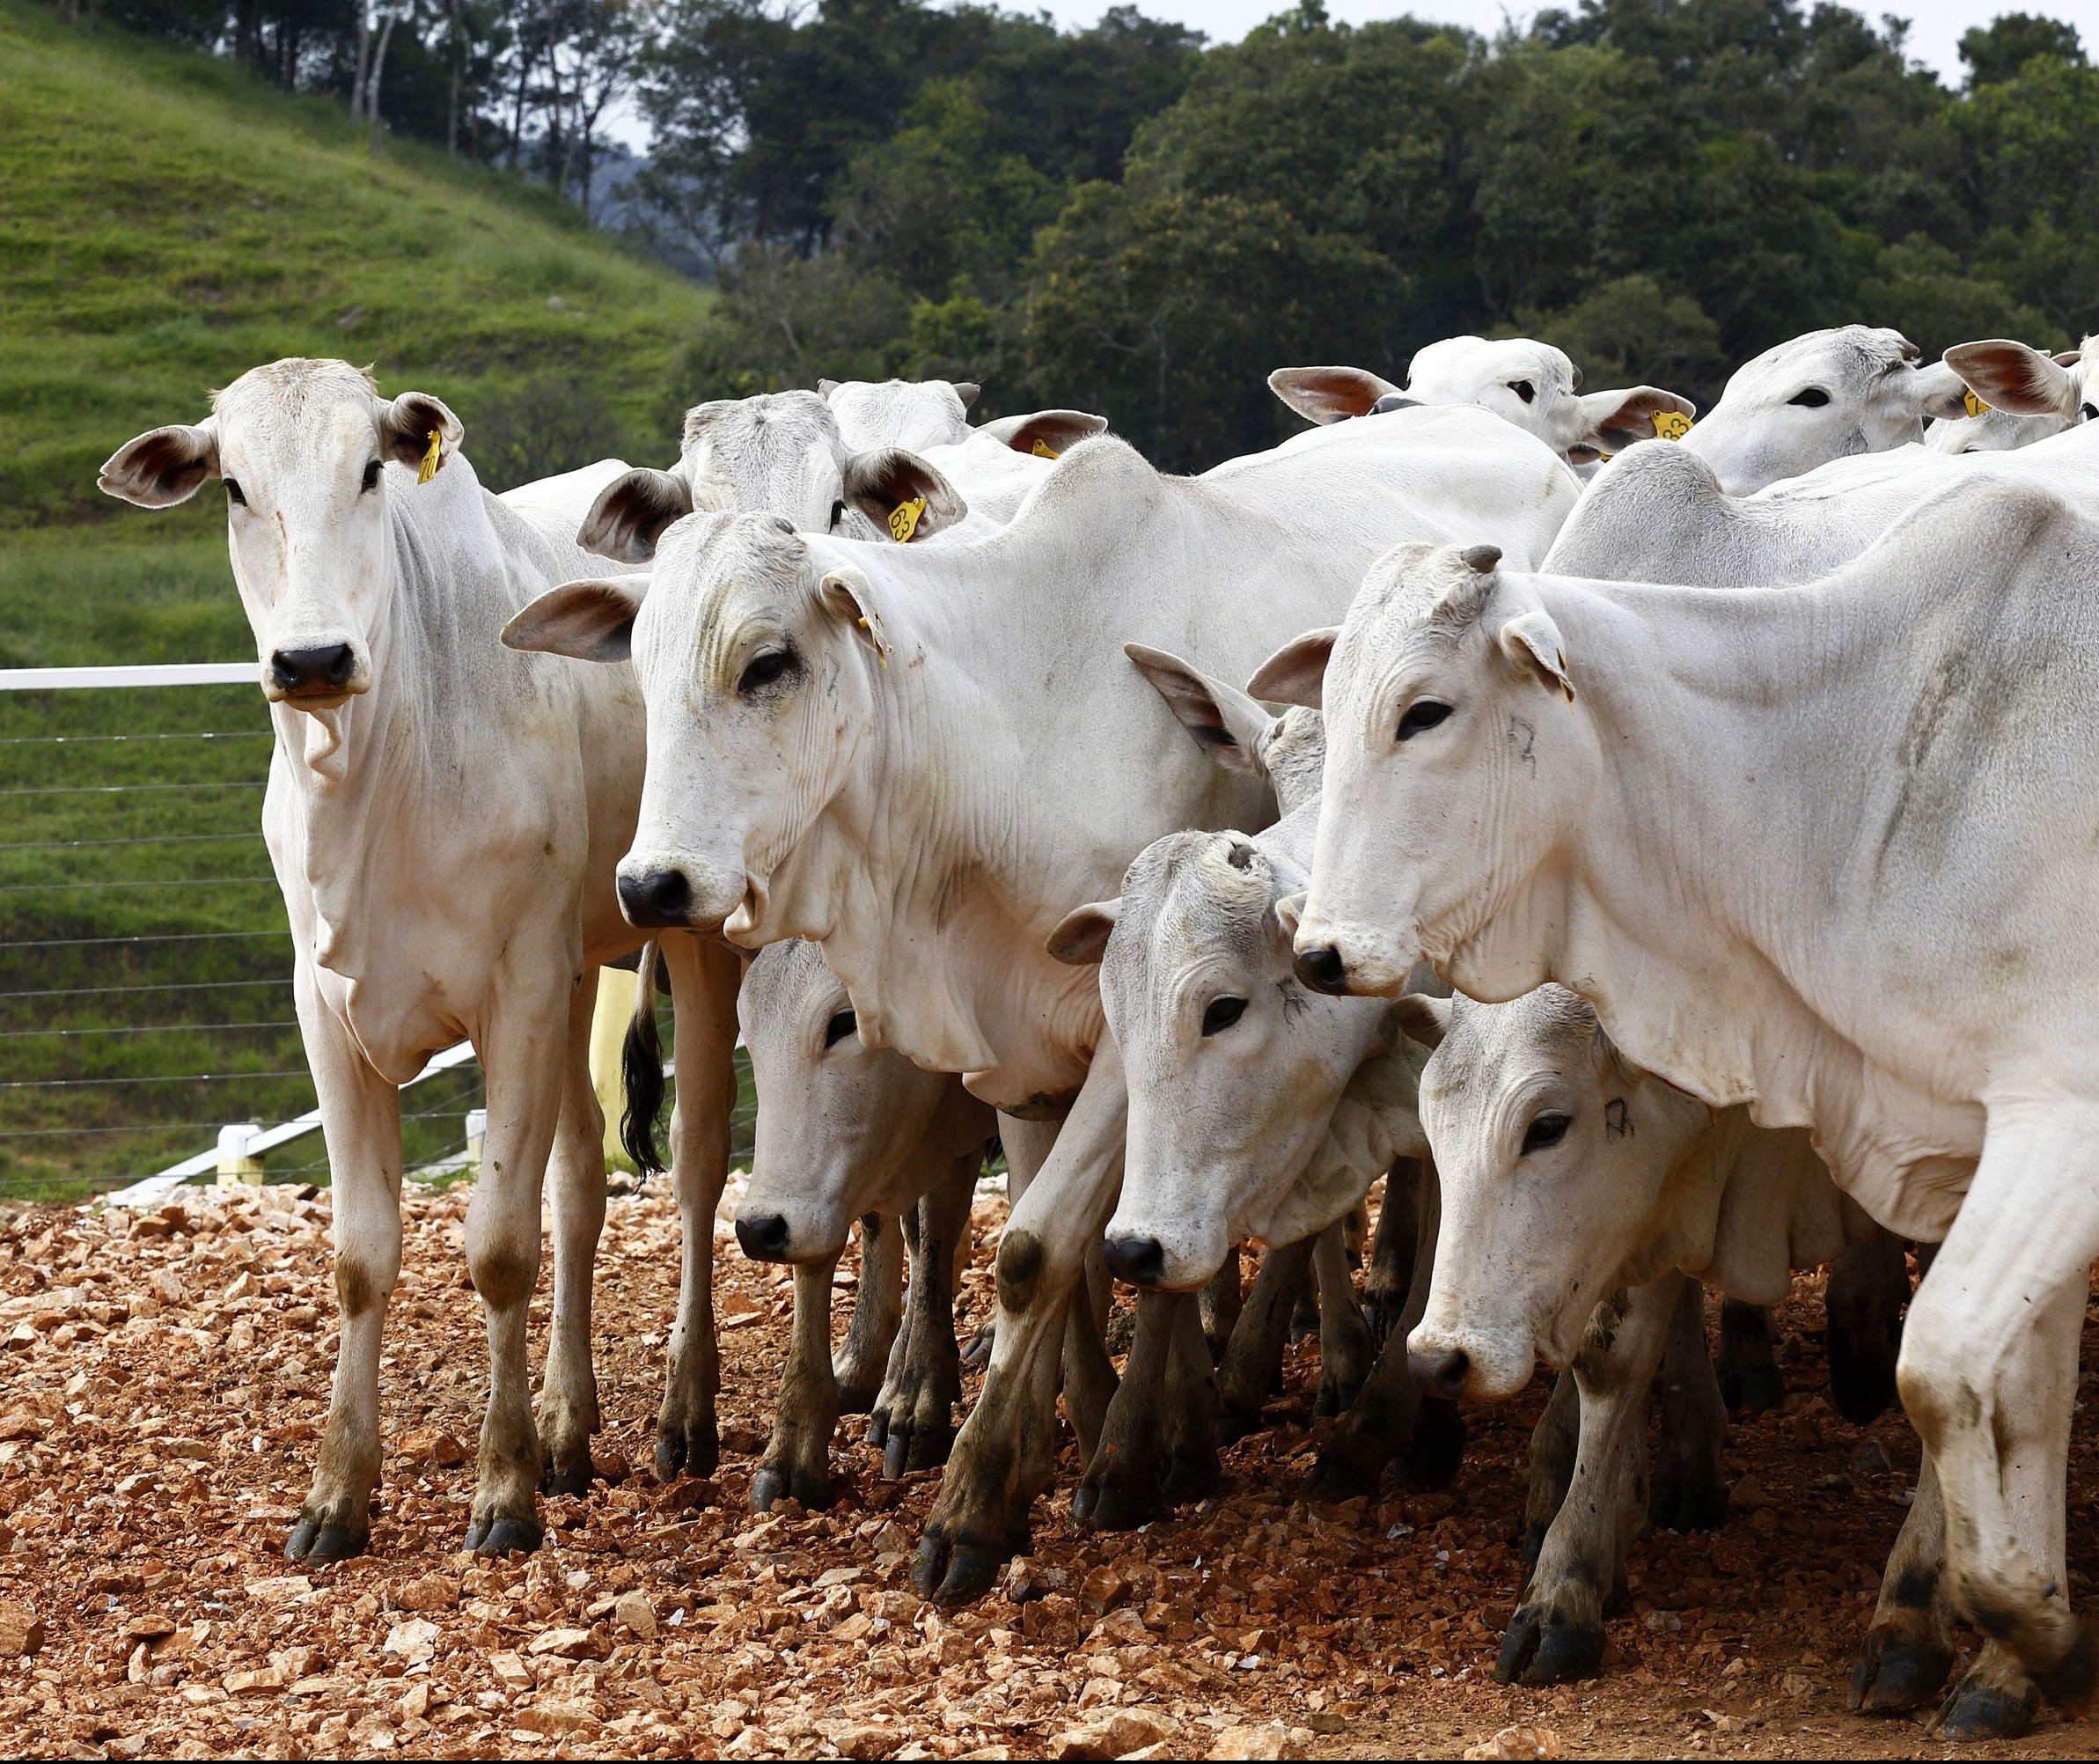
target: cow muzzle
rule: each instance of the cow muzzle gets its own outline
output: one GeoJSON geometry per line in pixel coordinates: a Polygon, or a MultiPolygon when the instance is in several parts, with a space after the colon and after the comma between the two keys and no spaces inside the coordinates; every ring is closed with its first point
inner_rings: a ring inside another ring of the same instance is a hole
{"type": "Polygon", "coordinates": [[[1536,1364],[1535,1344],[1504,1341],[1471,1331],[1446,1331],[1426,1322],[1414,1329],[1406,1341],[1409,1366],[1417,1385],[1425,1393],[1452,1399],[1495,1402],[1514,1396],[1528,1384],[1536,1364]]]}
{"type": "Polygon", "coordinates": [[[1404,992],[1416,958],[1411,942],[1374,930],[1339,925],[1307,915],[1301,922],[1294,938],[1294,972],[1299,981],[1311,990],[1335,996],[1396,996],[1404,992]]]}
{"type": "Polygon", "coordinates": [[[1163,1233],[1139,1224],[1127,1225],[1112,1220],[1103,1244],[1103,1260],[1109,1272],[1118,1280],[1143,1290],[1185,1291],[1198,1290],[1211,1279],[1224,1259],[1225,1246],[1221,1244],[1213,1253],[1200,1240],[1207,1233],[1198,1233],[1195,1241],[1176,1241],[1177,1233],[1163,1233]]]}
{"type": "Polygon", "coordinates": [[[744,897],[743,876],[701,859],[662,859],[631,856],[620,864],[616,886],[623,914],[639,929],[717,929],[744,897]]]}
{"type": "Polygon", "coordinates": [[[370,672],[357,646],[349,642],[320,642],[310,645],[281,647],[272,650],[263,673],[263,688],[267,698],[300,709],[318,710],[335,708],[370,688],[370,672]]]}

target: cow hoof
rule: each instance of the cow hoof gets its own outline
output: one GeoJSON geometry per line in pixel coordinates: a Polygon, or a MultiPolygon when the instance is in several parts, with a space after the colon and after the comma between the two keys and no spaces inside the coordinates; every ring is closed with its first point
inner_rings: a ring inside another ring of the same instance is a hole
{"type": "Polygon", "coordinates": [[[1199,1436],[1171,1441],[1162,1489],[1163,1503],[1166,1509],[1200,1502],[1215,1492],[1222,1481],[1222,1467],[1212,1442],[1199,1436]]]}
{"type": "Polygon", "coordinates": [[[840,1415],[860,1415],[871,1413],[879,1393],[878,1389],[858,1385],[840,1385],[837,1391],[838,1407],[840,1415]]]}
{"type": "Polygon", "coordinates": [[[1929,1706],[1941,1694],[1953,1663],[1951,1649],[1909,1641],[1882,1629],[1869,1632],[1861,1648],[1853,1680],[1852,1708],[1870,1714],[1904,1714],[1929,1706]]]}
{"type": "Polygon", "coordinates": [[[963,1363],[972,1366],[987,1363],[990,1358],[994,1341],[994,1322],[987,1320],[979,1329],[961,1352],[960,1357],[963,1363]]]}
{"type": "Polygon", "coordinates": [[[564,1464],[549,1458],[540,1482],[542,1493],[548,1495],[583,1495],[588,1492],[596,1473],[590,1454],[586,1452],[564,1464]]]}
{"type": "Polygon", "coordinates": [[[321,1563],[347,1560],[365,1554],[370,1543],[369,1523],[361,1521],[316,1519],[302,1514],[289,1533],[284,1554],[294,1562],[321,1563]]]}
{"type": "Polygon", "coordinates": [[[920,1595],[940,1606],[951,1608],[973,1602],[992,1589],[1008,1559],[1027,1549],[1024,1538],[1018,1550],[989,1546],[966,1535],[950,1540],[936,1525],[929,1525],[914,1567],[914,1584],[920,1595]]]}
{"type": "Polygon", "coordinates": [[[1076,1523],[1100,1531],[1133,1531],[1157,1518],[1163,1510],[1155,1458],[1149,1452],[1133,1454],[1112,1442],[1104,1442],[1073,1493],[1072,1513],[1076,1523]]]}
{"type": "Polygon", "coordinates": [[[767,1513],[780,1499],[790,1498],[796,1500],[805,1510],[817,1510],[831,1506],[834,1494],[827,1475],[789,1464],[769,1464],[761,1466],[752,1477],[748,1504],[752,1512],[767,1513]]]}
{"type": "Polygon", "coordinates": [[[466,1540],[467,1548],[473,1553],[491,1556],[536,1553],[544,1540],[544,1528],[536,1518],[496,1515],[485,1521],[476,1517],[470,1524],[466,1540]]]}
{"type": "Polygon", "coordinates": [[[1494,1671],[1496,1681],[1539,1687],[1594,1678],[1599,1674],[1605,1639],[1602,1625],[1565,1621],[1552,1614],[1518,1610],[1506,1633],[1494,1671]]]}
{"type": "Polygon", "coordinates": [[[1264,1423],[1259,1409],[1250,1410],[1228,1404],[1220,1404],[1215,1423],[1215,1437],[1218,1446],[1228,1446],[1259,1430],[1264,1423]]]}
{"type": "Polygon", "coordinates": [[[1375,1497],[1383,1481],[1383,1462],[1367,1463],[1345,1452],[1335,1452],[1332,1445],[1321,1455],[1305,1485],[1303,1498],[1310,1503],[1339,1503],[1363,1496],[1375,1497]]]}
{"type": "Polygon", "coordinates": [[[716,1431],[711,1422],[688,1430],[659,1430],[655,1455],[657,1479],[667,1483],[686,1477],[704,1477],[712,1474],[718,1466],[719,1450],[716,1431]]]}
{"type": "Polygon", "coordinates": [[[1407,1476],[1415,1488],[1424,1490],[1441,1489],[1455,1481],[1462,1468],[1468,1431],[1462,1412],[1455,1402],[1441,1398],[1426,1398],[1420,1403],[1407,1449],[1407,1476]]]}
{"type": "Polygon", "coordinates": [[[1656,1528],[1684,1532],[1718,1528],[1725,1522],[1728,1510],[1728,1490],[1719,1474],[1720,1466],[1710,1461],[1682,1462],[1665,1455],[1656,1467],[1650,1497],[1649,1520],[1656,1528]]]}
{"type": "Polygon", "coordinates": [[[2022,1697],[1996,1687],[1978,1686],[1964,1679],[1946,1700],[1934,1724],[1936,1738],[1955,1744],[2021,1738],[2029,1731],[2040,1702],[2037,1689],[2022,1697]]]}
{"type": "Polygon", "coordinates": [[[1330,1378],[1323,1377],[1315,1399],[1314,1414],[1320,1416],[1338,1415],[1346,1413],[1353,1404],[1361,1387],[1361,1378],[1348,1381],[1339,1377],[1330,1378]]]}
{"type": "MultiPolygon", "coordinates": [[[[882,1442],[884,1450],[884,1475],[887,1480],[896,1480],[907,1473],[938,1468],[947,1462],[952,1446],[955,1429],[950,1423],[914,1422],[906,1420],[886,1426],[882,1442]]],[[[874,1430],[870,1426],[870,1437],[872,1442],[874,1430]]]]}
{"type": "Polygon", "coordinates": [[[1724,1402],[1728,1410],[1756,1414],[1777,1409],[1784,1404],[1785,1390],[1783,1376],[1774,1363],[1754,1363],[1725,1371],[1720,1381],[1724,1402]]]}

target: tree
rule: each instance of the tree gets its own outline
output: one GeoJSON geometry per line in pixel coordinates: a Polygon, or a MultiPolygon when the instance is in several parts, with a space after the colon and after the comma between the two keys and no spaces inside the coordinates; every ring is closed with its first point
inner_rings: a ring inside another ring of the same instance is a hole
{"type": "Polygon", "coordinates": [[[2037,55],[2045,55],[2073,66],[2083,66],[2085,58],[2078,30],[2068,23],[2022,12],[2002,14],[1985,26],[1973,26],[1963,34],[1958,46],[1959,57],[1968,65],[1971,90],[2015,79],[2025,64],[2037,55]]]}

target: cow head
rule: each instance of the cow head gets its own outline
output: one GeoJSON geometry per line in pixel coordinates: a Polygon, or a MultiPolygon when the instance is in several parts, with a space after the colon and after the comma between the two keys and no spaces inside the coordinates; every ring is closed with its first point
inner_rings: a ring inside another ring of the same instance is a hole
{"type": "Polygon", "coordinates": [[[979,397],[980,388],[975,383],[939,380],[908,382],[894,379],[884,382],[819,380],[818,393],[835,415],[841,430],[857,448],[895,447],[916,450],[962,442],[971,435],[967,414],[979,397]]]}
{"type": "Polygon", "coordinates": [[[1435,961],[1488,924],[1508,894],[1528,880],[1594,788],[1594,732],[1572,709],[1575,680],[1557,628],[1526,578],[1501,577],[1495,548],[1396,547],[1374,565],[1339,630],[1309,633],[1266,661],[1248,688],[1260,698],[1324,705],[1328,748],[1311,880],[1295,940],[1299,975],[1317,990],[1397,996],[1424,952],[1435,961]]]}
{"type": "Polygon", "coordinates": [[[847,445],[833,409],[814,393],[788,392],[701,404],[686,413],[679,465],[670,473],[639,467],[614,480],[601,491],[577,537],[583,548],[629,562],[650,562],[662,534],[673,522],[695,512],[776,514],[787,518],[796,530],[889,540],[891,518],[900,506],[922,500],[912,538],[925,539],[964,519],[967,505],[943,474],[914,454],[890,445],[855,451],[847,445]]]}
{"type": "Polygon", "coordinates": [[[1415,354],[1404,391],[1364,369],[1329,367],[1279,370],[1269,376],[1270,387],[1291,408],[1317,423],[1330,423],[1413,404],[1443,406],[1470,405],[1488,410],[1544,440],[1573,463],[1585,464],[1656,435],[1656,419],[1675,415],[1695,419],[1697,407],[1677,394],[1653,387],[1581,394],[1582,372],[1561,349],[1530,338],[1486,339],[1469,335],[1439,341],[1415,354]]]}
{"type": "Polygon", "coordinates": [[[955,1136],[957,1151],[989,1131],[989,1111],[958,1091],[949,1075],[923,1071],[900,1054],[864,1046],[849,998],[812,943],[793,938],[769,945],[752,960],[739,996],[738,1015],[756,1084],[766,1102],[758,1117],[750,1184],[735,1216],[738,1240],[755,1260],[803,1263],[838,1254],[853,1219],[869,1212],[901,1213],[914,1202],[928,1174],[917,1155],[945,1110],[974,1112],[955,1136]]]}
{"type": "Polygon", "coordinates": [[[2049,355],[2009,340],[1990,340],[1958,345],[1946,351],[1944,360],[1959,376],[1983,409],[1934,423],[1925,438],[1927,448],[1948,454],[2006,451],[2027,445],[2099,415],[2099,392],[2093,389],[2099,376],[2099,356],[2089,339],[2084,349],[2049,355]]]}
{"type": "Polygon", "coordinates": [[[1966,391],[1958,374],[1944,363],[1923,364],[1917,346],[1894,330],[1851,326],[1807,334],[1765,351],[1730,377],[1720,401],[1680,442],[1711,464],[1726,494],[1741,496],[1843,457],[1887,450],[1923,439],[1925,419],[1963,415],[1966,391]]]}
{"type": "Polygon", "coordinates": [[[1406,996],[1397,1007],[1409,1035],[1435,1047],[1420,1076],[1418,1105],[1441,1182],[1442,1212],[1428,1306],[1407,1342],[1419,1382],[1437,1394],[1485,1400],[1507,1398],[1523,1387],[1540,1357],[1558,1369],[1572,1361],[1594,1307],[1620,1280],[1628,1258],[1650,1238],[1673,1175],[1710,1122],[1705,1106],[1626,1062],[1599,1027],[1592,1008],[1571,992],[1550,984],[1507,1004],[1406,996]]]}
{"type": "Polygon", "coordinates": [[[664,533],[650,578],[575,582],[549,592],[514,617],[503,634],[505,644],[602,661],[633,659],[646,702],[650,753],[635,843],[619,867],[621,903],[637,926],[723,929],[732,940],[760,941],[769,873],[842,788],[875,718],[877,672],[888,666],[893,645],[860,570],[845,564],[819,565],[809,542],[781,516],[707,514],[681,518],[664,533]]]}
{"type": "Polygon", "coordinates": [[[420,392],[380,398],[368,374],[341,361],[289,358],[253,369],[214,397],[212,415],[201,424],[158,429],[132,440],[105,462],[99,482],[106,492],[148,508],[187,501],[210,477],[224,481],[232,570],[258,645],[262,689],[271,700],[309,711],[333,709],[371,687],[373,640],[385,615],[392,570],[387,497],[418,495],[418,481],[452,461],[464,430],[441,401],[420,392]]]}

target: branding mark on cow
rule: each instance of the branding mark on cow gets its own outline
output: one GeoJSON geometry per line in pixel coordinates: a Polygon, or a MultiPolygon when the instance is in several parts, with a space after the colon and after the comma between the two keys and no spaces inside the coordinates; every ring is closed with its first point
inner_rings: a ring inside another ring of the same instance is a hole
{"type": "Polygon", "coordinates": [[[1528,721],[1512,714],[1509,718],[1508,740],[1516,752],[1517,761],[1529,766],[1535,778],[1537,763],[1534,751],[1535,726],[1528,721]]]}
{"type": "Polygon", "coordinates": [[[921,496],[906,500],[892,510],[887,518],[887,526],[892,538],[897,543],[907,543],[913,539],[928,506],[926,498],[921,496]]]}
{"type": "Polygon", "coordinates": [[[428,432],[429,445],[421,461],[417,481],[419,485],[427,484],[435,477],[439,466],[442,442],[440,430],[434,429],[428,432]]]}
{"type": "Polygon", "coordinates": [[[1634,1136],[1634,1127],[1626,1101],[1622,1097],[1610,1099],[1605,1107],[1605,1122],[1607,1133],[1613,1136],[1634,1136]]]}
{"type": "Polygon", "coordinates": [[[1675,441],[1681,439],[1693,426],[1692,419],[1681,412],[1676,411],[1654,412],[1652,419],[1656,437],[1675,441]]]}

